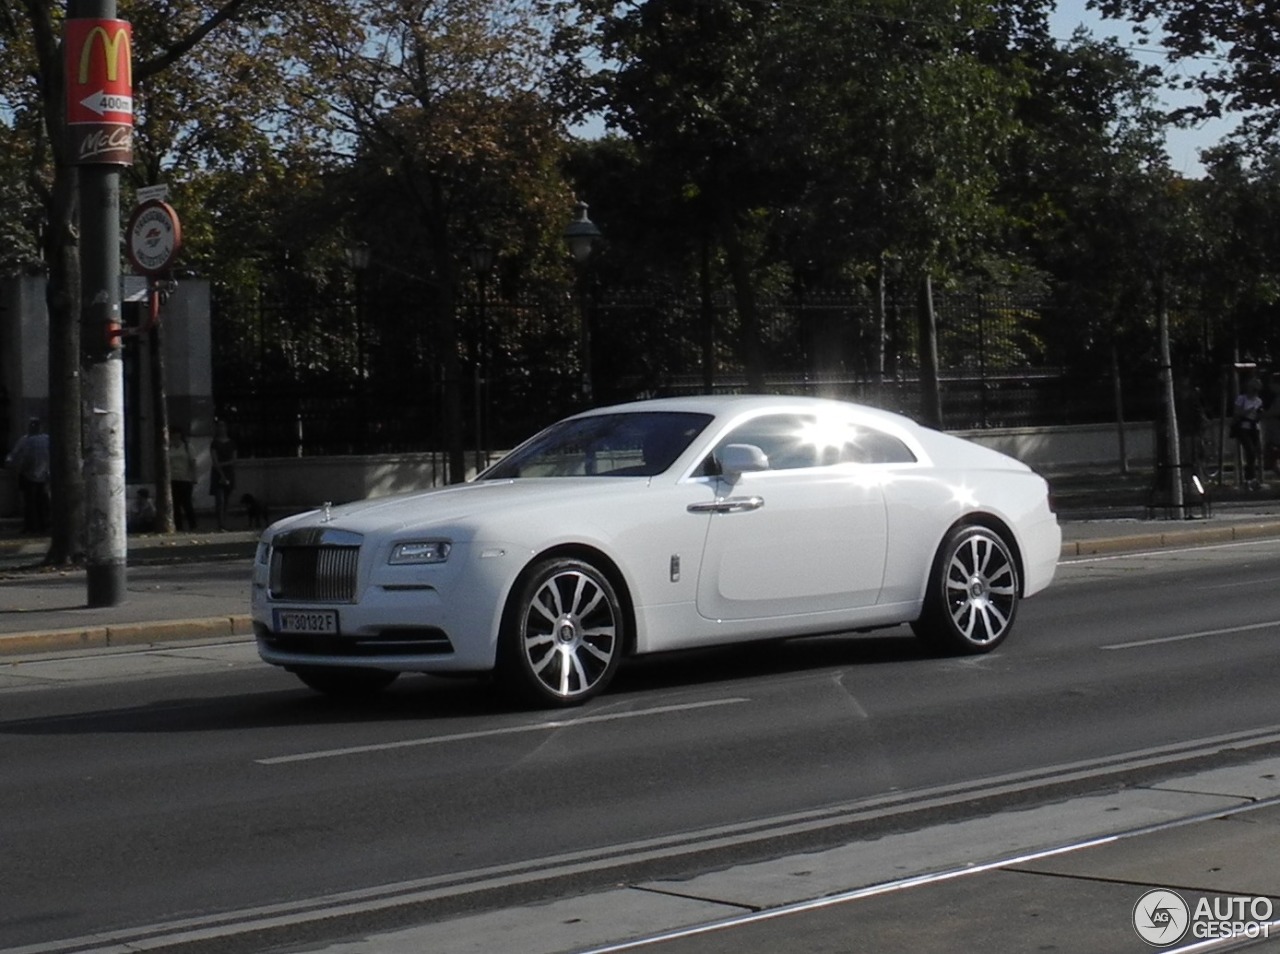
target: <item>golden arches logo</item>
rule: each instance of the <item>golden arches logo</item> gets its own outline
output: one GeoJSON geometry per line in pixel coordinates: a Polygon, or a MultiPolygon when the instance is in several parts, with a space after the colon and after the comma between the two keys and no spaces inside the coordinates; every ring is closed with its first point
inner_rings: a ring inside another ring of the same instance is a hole
{"type": "Polygon", "coordinates": [[[91,55],[97,40],[100,38],[105,59],[106,78],[108,82],[114,83],[118,80],[122,51],[125,74],[125,83],[131,86],[131,41],[128,27],[121,25],[116,27],[114,36],[110,36],[106,28],[98,24],[86,35],[81,48],[79,64],[79,84],[88,83],[91,55]]]}

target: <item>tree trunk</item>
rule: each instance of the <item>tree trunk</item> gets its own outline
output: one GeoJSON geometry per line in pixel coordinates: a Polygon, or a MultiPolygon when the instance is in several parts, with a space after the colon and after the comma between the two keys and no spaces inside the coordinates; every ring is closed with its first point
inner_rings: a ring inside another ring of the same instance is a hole
{"type": "Polygon", "coordinates": [[[744,365],[748,392],[761,394],[765,389],[765,377],[763,364],[757,303],[751,272],[735,217],[727,199],[719,199],[719,218],[724,245],[734,291],[735,303],[739,319],[739,353],[744,365]]]}
{"type": "Polygon", "coordinates": [[[877,388],[882,388],[885,382],[887,367],[886,359],[888,340],[887,274],[886,256],[882,253],[877,263],[875,301],[877,340],[874,359],[877,388]]]}
{"type": "Polygon", "coordinates": [[[173,533],[175,529],[171,476],[168,454],[169,450],[166,369],[163,346],[164,338],[162,326],[154,315],[159,303],[152,300],[155,291],[149,287],[148,304],[153,319],[145,340],[148,346],[151,371],[151,379],[153,414],[152,443],[155,462],[154,467],[156,518],[155,531],[167,534],[173,533]]]}
{"type": "Polygon", "coordinates": [[[54,19],[57,5],[28,0],[24,5],[31,23],[40,73],[40,88],[48,146],[53,160],[53,179],[43,197],[48,221],[42,249],[47,269],[49,424],[50,444],[51,538],[45,561],[53,566],[82,561],[84,554],[84,519],[85,509],[82,451],[80,323],[81,308],[78,173],[68,157],[65,136],[65,87],[59,22],[54,19]]]}
{"type": "Polygon", "coordinates": [[[1114,338],[1111,344],[1111,366],[1113,385],[1113,395],[1117,429],[1117,440],[1120,468],[1122,474],[1129,474],[1129,466],[1121,373],[1120,369],[1118,346],[1114,338]]]}
{"type": "Polygon", "coordinates": [[[448,455],[448,483],[460,483],[466,480],[466,457],[463,438],[462,377],[462,365],[458,351],[458,324],[456,314],[457,296],[450,282],[440,295],[441,313],[438,318],[444,350],[442,356],[444,387],[442,411],[445,431],[444,440],[448,455]]]}
{"type": "Polygon", "coordinates": [[[922,423],[930,427],[941,429],[942,425],[942,412],[940,391],[936,317],[933,305],[931,275],[926,271],[920,289],[920,302],[917,310],[921,403],[920,414],[922,423]]]}
{"type": "Polygon", "coordinates": [[[702,336],[702,361],[703,393],[714,394],[715,362],[715,317],[712,296],[713,291],[710,264],[710,237],[704,234],[701,241],[699,278],[701,330],[702,336]]]}
{"type": "Polygon", "coordinates": [[[1159,343],[1160,377],[1164,409],[1165,445],[1167,452],[1167,477],[1169,484],[1171,506],[1182,515],[1184,504],[1184,489],[1182,480],[1181,455],[1176,408],[1176,397],[1173,374],[1169,330],[1169,320],[1163,274],[1157,279],[1157,312],[1159,343]]]}
{"type": "Polygon", "coordinates": [[[60,166],[54,175],[52,223],[45,251],[49,268],[46,300],[48,310],[51,462],[50,481],[52,502],[51,539],[45,562],[51,566],[82,562],[85,550],[84,532],[85,494],[82,453],[80,270],[80,251],[76,212],[78,193],[74,168],[60,166]]]}
{"type": "Polygon", "coordinates": [[[457,286],[458,282],[454,245],[448,218],[448,205],[443,184],[438,178],[431,178],[422,206],[424,225],[431,238],[431,255],[434,272],[438,280],[438,313],[435,317],[442,349],[440,354],[443,376],[442,415],[444,430],[444,441],[448,464],[448,484],[462,483],[466,478],[466,457],[463,434],[463,367],[459,351],[461,344],[457,312],[458,302],[457,286]]]}

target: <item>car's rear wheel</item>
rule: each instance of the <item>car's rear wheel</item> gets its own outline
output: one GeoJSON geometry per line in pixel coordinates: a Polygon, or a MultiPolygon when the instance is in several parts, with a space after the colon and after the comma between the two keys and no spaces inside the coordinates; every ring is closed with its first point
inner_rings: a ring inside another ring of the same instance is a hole
{"type": "Polygon", "coordinates": [[[389,686],[398,676],[398,672],[356,667],[329,667],[307,666],[293,669],[294,674],[307,686],[317,691],[333,697],[353,699],[374,695],[389,686]]]}
{"type": "Polygon", "coordinates": [[[505,619],[501,641],[500,673],[507,685],[524,699],[537,705],[564,706],[579,704],[601,692],[612,679],[622,656],[626,623],[616,591],[607,576],[591,563],[575,558],[551,558],[534,565],[519,585],[505,619]]]}
{"type": "Polygon", "coordinates": [[[1019,600],[1018,566],[1009,546],[998,532],[987,527],[970,525],[954,528],[944,540],[938,551],[931,571],[921,617],[911,625],[915,633],[933,650],[950,654],[977,654],[989,652],[1005,640],[1014,622],[1019,600]]]}

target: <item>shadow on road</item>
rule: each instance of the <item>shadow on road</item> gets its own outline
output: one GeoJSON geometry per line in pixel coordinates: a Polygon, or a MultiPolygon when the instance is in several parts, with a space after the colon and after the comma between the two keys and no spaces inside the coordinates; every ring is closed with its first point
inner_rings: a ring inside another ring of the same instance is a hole
{"type": "Polygon", "coordinates": [[[296,683],[289,673],[265,668],[255,678],[270,684],[261,692],[177,699],[31,719],[0,720],[0,735],[51,736],[114,733],[131,734],[242,731],[268,727],[334,725],[431,721],[442,724],[482,716],[511,716],[519,719],[555,717],[569,718],[624,701],[644,705],[646,695],[780,675],[811,672],[828,668],[916,662],[930,659],[906,627],[898,627],[884,635],[812,637],[785,641],[721,647],[644,657],[625,663],[608,692],[580,708],[563,710],[528,710],[512,702],[490,676],[447,676],[403,675],[385,692],[354,701],[323,696],[296,683]]]}

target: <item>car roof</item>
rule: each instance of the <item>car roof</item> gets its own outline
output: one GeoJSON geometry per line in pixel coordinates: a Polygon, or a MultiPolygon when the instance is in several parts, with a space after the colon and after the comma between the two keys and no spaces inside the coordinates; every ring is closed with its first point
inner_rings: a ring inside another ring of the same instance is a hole
{"type": "Polygon", "coordinates": [[[853,412],[869,420],[877,419],[886,424],[917,430],[920,425],[903,415],[877,408],[848,401],[797,395],[696,395],[650,399],[591,409],[575,416],[582,417],[613,413],[654,412],[690,412],[710,414],[719,418],[736,416],[744,413],[760,411],[775,411],[781,413],[794,413],[853,412]]]}

